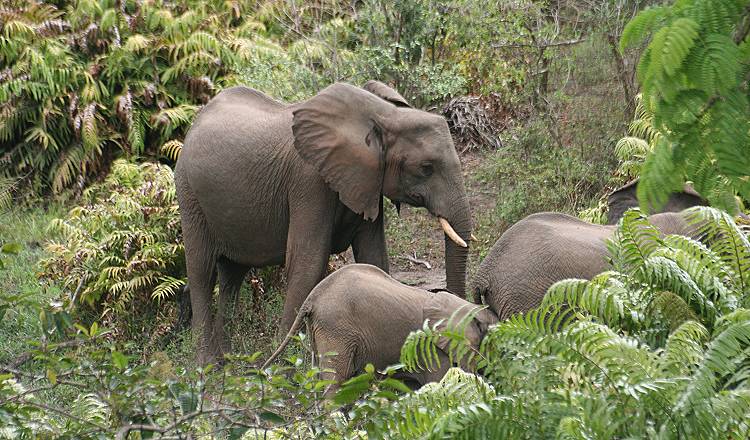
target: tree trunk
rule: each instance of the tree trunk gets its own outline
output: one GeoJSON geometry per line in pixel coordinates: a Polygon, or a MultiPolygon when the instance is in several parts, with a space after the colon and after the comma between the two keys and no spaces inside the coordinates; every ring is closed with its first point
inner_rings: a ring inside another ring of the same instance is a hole
{"type": "Polygon", "coordinates": [[[627,122],[631,121],[633,119],[635,110],[635,86],[632,79],[633,77],[632,73],[628,67],[624,58],[619,50],[618,40],[617,36],[611,34],[607,34],[607,38],[615,63],[618,79],[623,89],[625,102],[624,115],[627,122]]]}

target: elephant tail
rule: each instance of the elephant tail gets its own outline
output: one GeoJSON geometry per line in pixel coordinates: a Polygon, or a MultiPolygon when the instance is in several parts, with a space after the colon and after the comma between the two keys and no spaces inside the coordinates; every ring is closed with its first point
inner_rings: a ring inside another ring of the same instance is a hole
{"type": "Polygon", "coordinates": [[[275,351],[264,363],[260,369],[266,369],[284,350],[293,337],[299,330],[306,317],[308,316],[312,309],[312,305],[309,301],[305,301],[299,311],[289,331],[279,346],[275,351]]]}

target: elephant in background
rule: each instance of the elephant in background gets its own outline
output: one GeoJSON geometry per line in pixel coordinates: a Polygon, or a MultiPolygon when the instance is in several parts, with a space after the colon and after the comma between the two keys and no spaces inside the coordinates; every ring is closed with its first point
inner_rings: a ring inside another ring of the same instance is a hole
{"type": "MultiPolygon", "coordinates": [[[[502,321],[517,313],[525,312],[539,306],[550,286],[558,281],[569,278],[590,279],[608,268],[608,253],[606,242],[616,230],[616,226],[592,224],[566,214],[546,212],[531,215],[521,220],[506,231],[492,247],[471,281],[471,287],[476,302],[484,302],[502,321]]],[[[661,213],[649,216],[649,220],[663,235],[674,234],[695,237],[696,227],[689,225],[682,213],[661,213]]]]}
{"type": "Polygon", "coordinates": [[[467,250],[471,229],[470,211],[461,173],[461,167],[445,118],[412,108],[400,94],[382,83],[371,81],[362,88],[336,82],[308,100],[293,104],[285,104],[247,87],[232,87],[221,92],[201,110],[187,135],[174,173],[185,247],[187,269],[191,292],[192,322],[200,364],[217,360],[228,350],[223,324],[231,302],[250,267],[285,264],[287,288],[279,334],[287,332],[307,295],[324,276],[329,255],[352,247],[356,262],[372,264],[389,271],[383,220],[383,196],[390,198],[398,208],[402,202],[426,209],[439,219],[445,233],[446,287],[457,295],[464,296],[467,250]],[[218,277],[219,289],[218,303],[213,313],[212,293],[218,277]]]}
{"type": "MultiPolygon", "coordinates": [[[[637,186],[640,179],[636,179],[615,190],[607,198],[608,210],[607,224],[612,225],[617,224],[627,210],[635,207],[639,207],[640,203],[637,194],[637,186]]],[[[682,192],[674,193],[670,195],[666,204],[659,211],[651,213],[664,212],[678,212],[694,206],[709,206],[708,202],[688,184],[685,184],[682,192]]]]}
{"type": "MultiPolygon", "coordinates": [[[[283,342],[261,368],[266,368],[279,355],[305,321],[316,358],[321,360],[320,366],[331,371],[322,373],[324,380],[334,380],[335,384],[326,391],[331,396],[345,380],[364,372],[364,367],[370,362],[378,371],[399,362],[401,348],[410,332],[421,329],[425,320],[429,320],[430,326],[442,320],[441,329],[456,324],[479,307],[446,291],[432,292],[402,284],[377,267],[363,264],[352,264],[337,270],[318,284],[307,298],[283,342]]],[[[433,371],[401,372],[397,376],[408,383],[420,385],[440,380],[451,366],[448,355],[449,341],[441,338],[437,343],[440,366],[433,371]]],[[[499,321],[493,312],[486,308],[479,311],[463,330],[472,347],[478,348],[489,326],[499,321]]]]}

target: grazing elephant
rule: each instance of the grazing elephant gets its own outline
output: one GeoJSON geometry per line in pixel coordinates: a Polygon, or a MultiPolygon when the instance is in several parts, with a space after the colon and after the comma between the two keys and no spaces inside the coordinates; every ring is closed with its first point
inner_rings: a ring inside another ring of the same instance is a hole
{"type": "MultiPolygon", "coordinates": [[[[375,266],[360,264],[352,264],[339,269],[318,284],[304,303],[289,332],[279,347],[263,366],[267,367],[283,350],[305,321],[316,358],[322,357],[321,367],[332,370],[323,374],[325,380],[333,380],[337,383],[327,391],[328,396],[337,390],[339,385],[353,376],[362,373],[366,364],[371,363],[379,370],[399,362],[401,348],[410,332],[421,329],[426,319],[432,324],[442,320],[442,329],[448,324],[458,323],[469,313],[476,310],[477,306],[446,291],[433,292],[408,286],[397,281],[375,266]]],[[[440,367],[434,371],[401,372],[400,377],[409,383],[420,385],[440,380],[451,366],[447,352],[450,341],[441,340],[437,342],[440,367]]],[[[472,346],[478,348],[489,326],[497,322],[496,315],[487,309],[481,309],[465,327],[464,334],[472,346]]]]}
{"type": "Polygon", "coordinates": [[[250,267],[285,264],[288,285],[279,334],[284,334],[290,327],[298,309],[314,286],[324,277],[329,255],[352,247],[356,262],[373,264],[388,272],[388,265],[383,218],[383,195],[399,207],[401,202],[425,208],[438,218],[446,234],[445,247],[447,289],[458,295],[464,296],[467,246],[471,232],[470,212],[461,172],[461,166],[446,123],[442,117],[412,108],[397,92],[382,83],[371,81],[362,88],[343,83],[331,85],[309,100],[287,105],[247,87],[234,87],[222,91],[201,110],[188,133],[174,173],[186,251],[187,269],[191,290],[192,324],[201,363],[219,359],[227,349],[223,321],[232,298],[250,267]],[[215,315],[212,311],[212,292],[218,276],[219,294],[215,315]]]}
{"type": "MultiPolygon", "coordinates": [[[[613,191],[608,197],[608,213],[607,224],[612,225],[616,224],[629,208],[639,207],[639,200],[637,197],[637,187],[639,179],[635,179],[627,184],[613,191]]],[[[682,192],[674,193],[670,195],[666,204],[657,212],[678,212],[694,206],[707,206],[709,203],[689,185],[685,184],[682,192]]]]}
{"type": "MultiPolygon", "coordinates": [[[[486,303],[502,321],[517,313],[528,311],[539,306],[549,287],[556,282],[568,278],[590,279],[608,268],[608,252],[605,241],[614,233],[616,226],[592,224],[566,214],[546,212],[531,215],[523,219],[504,232],[488,253],[471,282],[475,301],[486,303]]],[[[695,228],[689,226],[682,213],[661,213],[649,216],[649,220],[661,233],[695,236],[695,228]]]]}

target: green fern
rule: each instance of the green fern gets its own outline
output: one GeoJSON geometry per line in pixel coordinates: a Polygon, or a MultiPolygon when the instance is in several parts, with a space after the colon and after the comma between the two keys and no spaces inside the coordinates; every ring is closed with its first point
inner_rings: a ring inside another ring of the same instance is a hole
{"type": "Polygon", "coordinates": [[[82,185],[105,168],[120,154],[130,157],[156,156],[161,145],[184,136],[198,108],[232,78],[237,76],[241,55],[235,53],[237,38],[248,33],[248,23],[258,24],[250,14],[238,16],[236,11],[250,11],[247,2],[140,3],[122,8],[110,1],[61,2],[59,6],[13,1],[4,10],[9,19],[0,19],[0,59],[7,68],[0,83],[0,102],[4,103],[0,117],[0,153],[4,158],[0,176],[32,175],[30,180],[41,184],[36,190],[59,192],[75,184],[82,185]]]}
{"type": "MultiPolygon", "coordinates": [[[[703,243],[684,236],[660,237],[637,210],[627,212],[609,245],[614,267],[623,270],[605,272],[591,280],[563,280],[550,288],[540,308],[513,317],[492,327],[481,347],[483,381],[463,373],[487,390],[468,399],[447,380],[398,399],[371,424],[370,436],[421,438],[650,438],[743,438],[748,432],[749,393],[750,311],[741,307],[749,297],[735,268],[749,263],[747,236],[727,213],[708,207],[695,207],[684,214],[700,233],[703,243]],[[416,411],[417,404],[430,410],[416,411]],[[461,398],[452,401],[452,392],[461,398]]],[[[418,333],[402,350],[403,359],[416,364],[433,349],[417,343],[418,334],[424,344],[433,344],[441,334],[432,328],[418,333]]]]}
{"type": "Polygon", "coordinates": [[[732,196],[736,193],[747,199],[750,195],[750,188],[745,179],[750,173],[748,124],[750,109],[746,93],[747,77],[741,73],[748,69],[743,49],[747,46],[745,35],[739,34],[737,28],[750,14],[746,0],[694,0],[677,2],[672,6],[644,10],[628,24],[621,40],[622,49],[637,44],[653,31],[653,36],[639,63],[638,75],[642,85],[643,102],[653,114],[653,128],[660,134],[642,168],[643,175],[638,190],[642,206],[662,207],[669,193],[678,189],[685,180],[692,180],[697,190],[714,205],[732,211],[734,207],[732,196]]]}
{"type": "Polygon", "coordinates": [[[161,302],[176,295],[185,282],[184,265],[184,247],[180,241],[180,228],[172,172],[168,167],[150,163],[138,165],[119,160],[114,163],[109,177],[101,184],[90,187],[83,194],[84,204],[70,210],[66,218],[54,220],[48,228],[55,240],[45,245],[50,257],[41,262],[45,276],[65,286],[72,294],[65,299],[72,307],[90,307],[105,316],[127,322],[123,312],[133,307],[148,307],[152,301],[161,302]]]}

